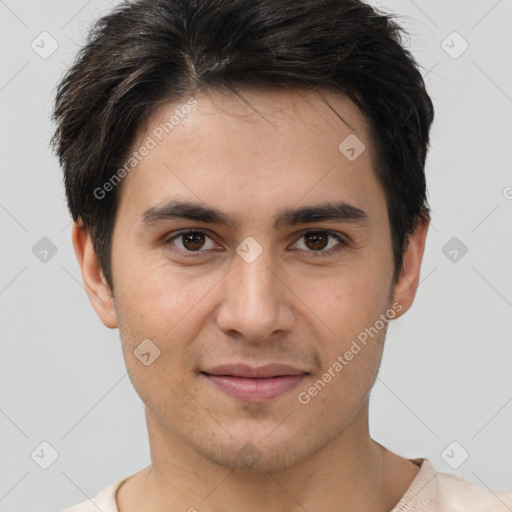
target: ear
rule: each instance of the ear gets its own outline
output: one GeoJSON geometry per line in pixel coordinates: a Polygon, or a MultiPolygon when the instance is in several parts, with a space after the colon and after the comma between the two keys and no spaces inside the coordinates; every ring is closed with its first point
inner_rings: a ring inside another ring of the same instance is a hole
{"type": "Polygon", "coordinates": [[[414,300],[419,283],[420,271],[430,219],[419,223],[415,230],[410,236],[406,250],[403,259],[403,269],[395,285],[394,290],[393,300],[402,305],[402,308],[395,318],[403,315],[411,306],[414,300]]]}
{"type": "Polygon", "coordinates": [[[83,281],[90,303],[106,327],[113,328],[118,327],[117,319],[114,307],[113,297],[104,276],[91,240],[90,236],[81,220],[74,222],[72,228],[72,240],[75,252],[81,271],[83,281]]]}

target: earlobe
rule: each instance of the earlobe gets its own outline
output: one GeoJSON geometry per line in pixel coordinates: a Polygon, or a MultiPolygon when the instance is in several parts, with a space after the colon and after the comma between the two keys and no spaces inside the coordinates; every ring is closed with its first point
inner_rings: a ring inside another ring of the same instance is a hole
{"type": "Polygon", "coordinates": [[[112,328],[118,327],[114,304],[112,295],[104,276],[91,240],[90,236],[80,219],[78,222],[74,222],[72,228],[72,241],[76,256],[81,270],[82,278],[89,300],[91,304],[105,326],[112,328]]]}
{"type": "Polygon", "coordinates": [[[414,232],[409,238],[408,245],[403,257],[403,270],[400,275],[394,288],[394,301],[398,302],[402,307],[399,314],[395,318],[401,316],[411,307],[414,300],[419,283],[420,272],[428,229],[430,220],[426,220],[419,223],[414,232]]]}

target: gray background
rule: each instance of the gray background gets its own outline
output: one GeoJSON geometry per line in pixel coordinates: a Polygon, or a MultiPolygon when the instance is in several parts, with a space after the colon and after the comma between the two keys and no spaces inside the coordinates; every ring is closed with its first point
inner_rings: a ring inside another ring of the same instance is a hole
{"type": "MultiPolygon", "coordinates": [[[[406,457],[429,457],[438,471],[455,473],[493,489],[512,491],[512,257],[512,44],[512,0],[449,1],[397,0],[374,3],[387,10],[405,16],[400,23],[410,32],[410,47],[420,64],[437,111],[426,172],[433,215],[417,298],[411,312],[390,325],[383,363],[371,402],[371,433],[376,440],[406,457]]],[[[52,127],[48,119],[55,86],[82,43],[92,20],[107,12],[116,2],[73,0],[46,1],[0,0],[1,73],[0,90],[2,160],[1,164],[0,219],[2,239],[0,287],[1,329],[0,461],[0,511],[53,511],[95,495],[101,488],[150,464],[142,404],[126,375],[117,330],[107,330],[97,318],[85,295],[70,239],[70,218],[66,210],[60,170],[48,147],[52,127]],[[57,252],[44,254],[45,237],[52,241],[57,252]],[[52,449],[40,443],[48,442],[59,456],[46,470],[39,466],[52,463],[52,449]]]]}

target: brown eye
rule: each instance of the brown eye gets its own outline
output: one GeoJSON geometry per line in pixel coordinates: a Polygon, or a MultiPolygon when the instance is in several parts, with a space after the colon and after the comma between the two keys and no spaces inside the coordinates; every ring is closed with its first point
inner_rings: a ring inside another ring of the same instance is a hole
{"type": "Polygon", "coordinates": [[[307,247],[313,250],[319,250],[323,249],[327,246],[329,238],[328,234],[321,232],[313,232],[305,235],[304,236],[305,243],[307,247]]]}
{"type": "Polygon", "coordinates": [[[327,231],[317,230],[319,231],[308,231],[304,232],[297,242],[293,243],[293,248],[301,250],[309,256],[329,256],[348,247],[348,242],[340,236],[334,233],[327,231]]]}
{"type": "Polygon", "coordinates": [[[216,245],[214,241],[204,232],[196,230],[189,230],[180,232],[168,238],[165,243],[176,248],[177,252],[186,253],[198,252],[199,253],[215,249],[216,245]]]}
{"type": "Polygon", "coordinates": [[[203,245],[205,241],[205,237],[204,233],[197,232],[193,232],[189,233],[181,234],[183,246],[188,250],[192,250],[192,251],[200,249],[203,245]]]}

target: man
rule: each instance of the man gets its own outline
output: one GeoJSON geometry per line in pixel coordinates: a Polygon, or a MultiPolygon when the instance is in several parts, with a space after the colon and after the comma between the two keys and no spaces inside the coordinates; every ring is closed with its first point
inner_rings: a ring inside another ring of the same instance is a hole
{"type": "Polygon", "coordinates": [[[68,204],[74,220],[73,243],[91,304],[105,325],[120,330],[125,361],[132,383],[145,404],[152,465],[103,489],[94,500],[73,506],[70,511],[272,511],[505,511],[512,506],[512,497],[434,470],[428,459],[405,459],[373,441],[368,432],[368,400],[380,365],[387,324],[410,309],[416,292],[429,221],[424,169],[434,108],[413,58],[400,44],[400,27],[391,19],[358,0],[141,0],[121,5],[95,25],[88,43],[59,86],[54,115],[57,125],[54,143],[64,170],[68,204]]]}

